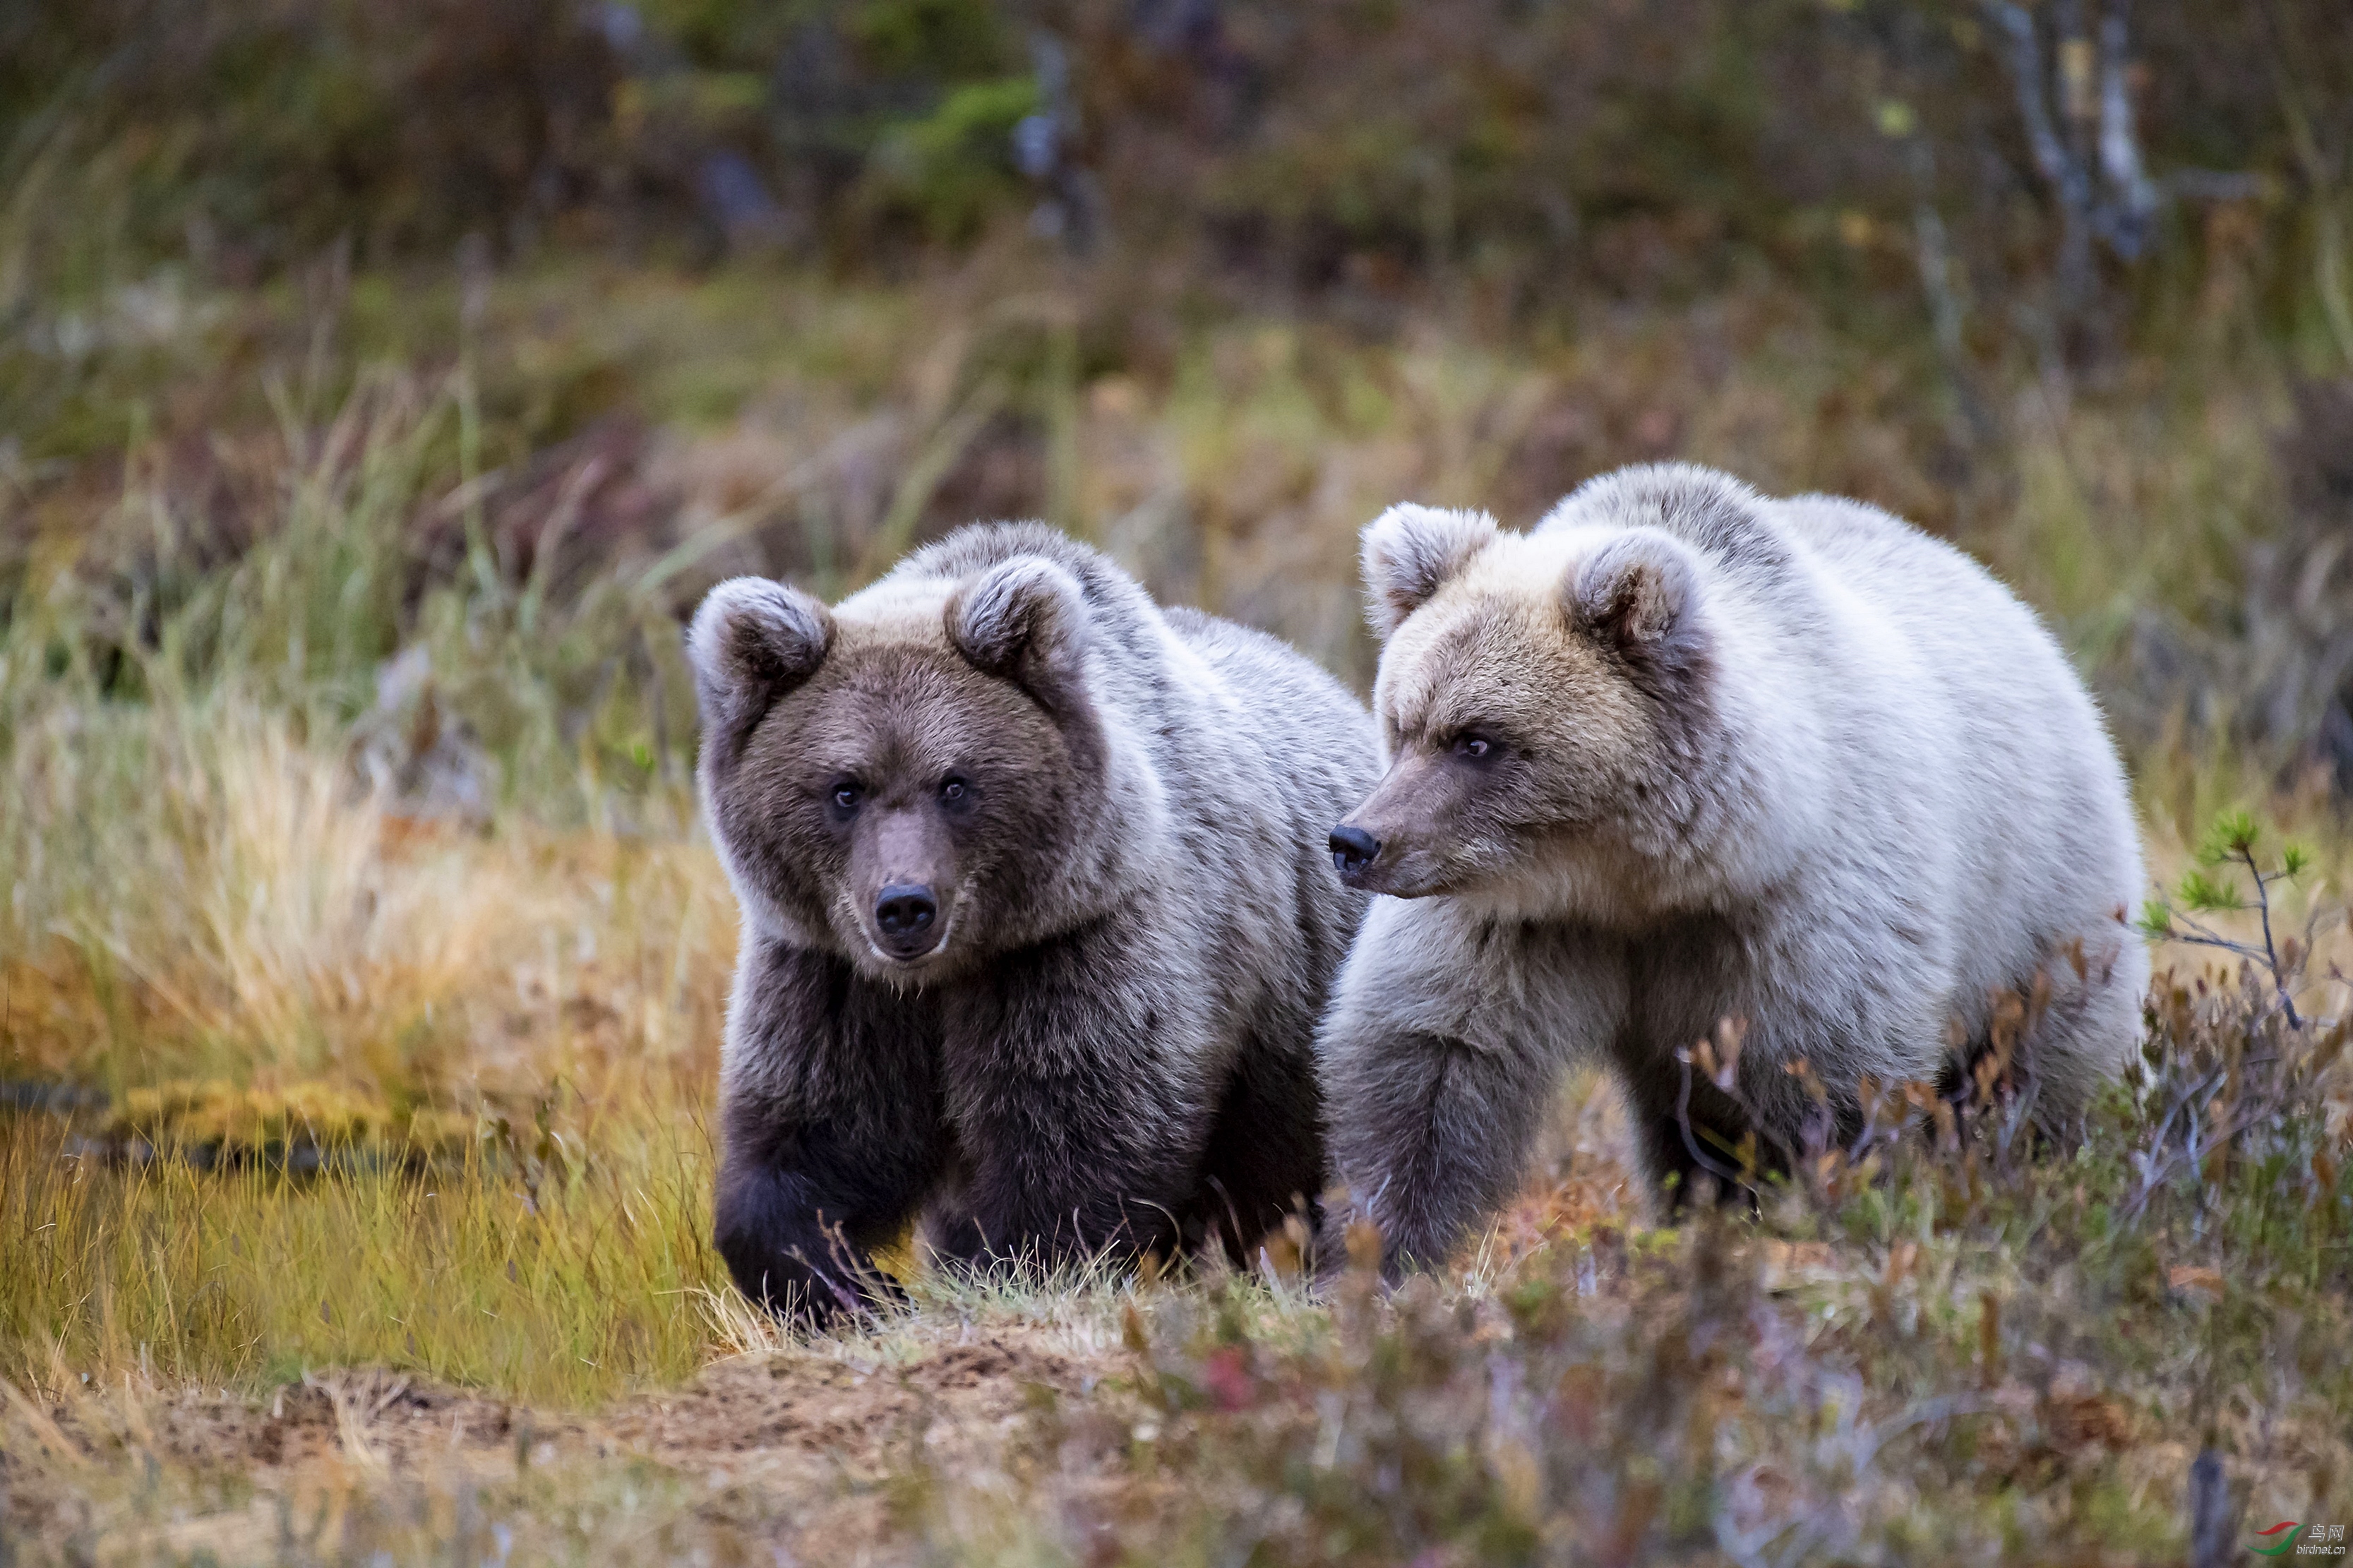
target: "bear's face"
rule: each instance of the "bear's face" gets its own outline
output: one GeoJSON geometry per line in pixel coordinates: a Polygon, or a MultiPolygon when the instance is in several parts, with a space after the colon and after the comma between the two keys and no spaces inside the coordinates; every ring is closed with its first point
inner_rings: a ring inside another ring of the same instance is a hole
{"type": "Polygon", "coordinates": [[[1624,823],[1641,810],[1668,759],[1667,735],[1704,670],[1695,563],[1672,538],[1651,529],[1582,530],[1529,536],[1501,533],[1487,516],[1398,506],[1366,529],[1363,561],[1377,627],[1386,638],[1374,699],[1389,767],[1374,791],[1334,833],[1333,849],[1344,880],[1363,889],[1406,898],[1476,892],[1532,912],[1563,901],[1549,883],[1572,864],[1598,873],[1622,858],[1624,823]]]}
{"type": "Polygon", "coordinates": [[[743,578],[712,590],[689,635],[704,717],[703,790],[713,832],[754,923],[800,942],[839,952],[874,977],[906,985],[950,975],[1027,931],[1032,895],[1092,827],[1082,806],[1102,747],[1082,677],[1085,613],[1075,583],[1050,563],[1025,557],[967,584],[886,584],[843,605],[839,616],[812,597],[775,583],[743,578]]]}

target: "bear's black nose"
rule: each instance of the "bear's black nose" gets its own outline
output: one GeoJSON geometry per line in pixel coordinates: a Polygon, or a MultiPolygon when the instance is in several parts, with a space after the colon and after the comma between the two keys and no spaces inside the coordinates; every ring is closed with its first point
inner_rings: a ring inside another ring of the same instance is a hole
{"type": "Polygon", "coordinates": [[[1361,828],[1345,824],[1334,827],[1329,836],[1329,845],[1336,868],[1344,877],[1362,871],[1377,858],[1381,847],[1377,839],[1361,828]]]}
{"type": "Polygon", "coordinates": [[[930,887],[902,883],[883,887],[875,906],[875,919],[884,947],[897,956],[906,957],[927,951],[933,940],[930,931],[937,914],[937,903],[930,887]]]}

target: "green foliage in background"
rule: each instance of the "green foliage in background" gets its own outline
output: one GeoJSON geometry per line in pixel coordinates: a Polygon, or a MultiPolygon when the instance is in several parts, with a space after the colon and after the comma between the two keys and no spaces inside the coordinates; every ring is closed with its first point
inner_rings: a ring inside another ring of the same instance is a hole
{"type": "Polygon", "coordinates": [[[902,211],[913,219],[930,241],[951,244],[972,239],[993,216],[1007,209],[1020,192],[1007,150],[1012,128],[1038,106],[1037,84],[1027,77],[1014,77],[956,87],[926,118],[892,126],[875,147],[871,200],[882,209],[902,211]]]}
{"type": "MultiPolygon", "coordinates": [[[[1025,113],[1051,111],[1061,165],[1085,168],[1124,246],[1181,264],[1192,281],[1386,297],[1414,279],[1474,279],[1520,315],[1556,314],[1578,290],[1685,300],[1764,268],[1853,321],[1936,314],[1949,359],[2085,350],[2124,333],[2171,333],[2230,271],[2268,332],[2353,355],[2347,164],[2353,144],[2353,43],[2325,0],[2133,11],[2120,77],[2133,112],[2127,138],[2148,179],[2147,242],[2093,248],[2085,278],[2063,278],[2069,219],[2022,112],[2020,71],[1989,6],[1946,0],[1662,0],[1639,6],[1477,0],[1445,8],[1235,0],[1176,6],[962,0],[391,1],[35,0],[0,16],[0,181],[46,181],[42,205],[77,216],[56,238],[58,277],[135,276],[169,258],[233,279],[275,275],[343,240],[369,262],[431,256],[476,233],[503,258],[554,242],[707,260],[733,245],[781,246],[846,269],[970,243],[1052,193],[1013,172],[1007,133],[1025,113]],[[1067,91],[1034,75],[1048,55],[1068,62],[1067,91]]],[[[2100,184],[2096,29],[2062,40],[2064,9],[2032,8],[2046,111],[2100,184]]]]}

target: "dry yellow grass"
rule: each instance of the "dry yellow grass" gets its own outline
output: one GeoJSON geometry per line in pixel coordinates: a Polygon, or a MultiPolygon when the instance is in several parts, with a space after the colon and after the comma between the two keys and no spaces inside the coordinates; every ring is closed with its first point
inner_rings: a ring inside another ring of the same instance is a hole
{"type": "Polygon", "coordinates": [[[380,793],[365,793],[339,752],[301,742],[289,718],[227,693],[169,713],[59,713],[17,737],[10,753],[11,837],[19,852],[15,956],[9,961],[10,1051],[25,1068],[86,1073],[95,1062],[116,1087],[226,1074],[271,1086],[328,1077],[391,1097],[531,1094],[558,1079],[594,1087],[614,1074],[702,1073],[711,1066],[733,941],[733,900],[709,849],[681,834],[658,838],[542,831],[519,819],[491,834],[402,814],[380,793]]]}

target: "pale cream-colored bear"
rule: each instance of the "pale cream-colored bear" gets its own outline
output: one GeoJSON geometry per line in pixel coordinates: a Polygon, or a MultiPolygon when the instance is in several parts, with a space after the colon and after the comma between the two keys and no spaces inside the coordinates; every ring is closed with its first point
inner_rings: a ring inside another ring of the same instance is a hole
{"type": "Polygon", "coordinates": [[[2126,921],[2145,882],[2127,783],[2099,714],[2066,657],[2031,611],[1965,554],[1867,505],[1819,496],[1771,500],[1710,469],[1659,465],[1626,469],[1582,486],[1526,534],[1502,532],[1487,516],[1399,505],[1366,529],[1362,561],[1384,652],[1375,691],[1388,773],[1332,837],[1343,879],[1378,897],[1345,968],[1318,1043],[1337,1176],[1385,1235],[1390,1269],[1439,1260],[1514,1190],[1558,1075],[1579,1058],[1607,1062],[1625,1092],[1652,1176],[1674,1193],[1756,1130],[1767,1155],[1855,1131],[1861,1081],[1957,1080],[1953,1044],[1984,1045],[2000,999],[2049,984],[2047,1005],[2010,1066],[2027,1112],[2042,1130],[2063,1132],[2136,1043],[2148,958],[2126,921]],[[1746,1028],[1735,1097],[1686,1070],[1676,1056],[1731,1018],[1746,1028]],[[1800,1058],[1831,1092],[1827,1117],[1788,1066],[1800,1058]]]}

